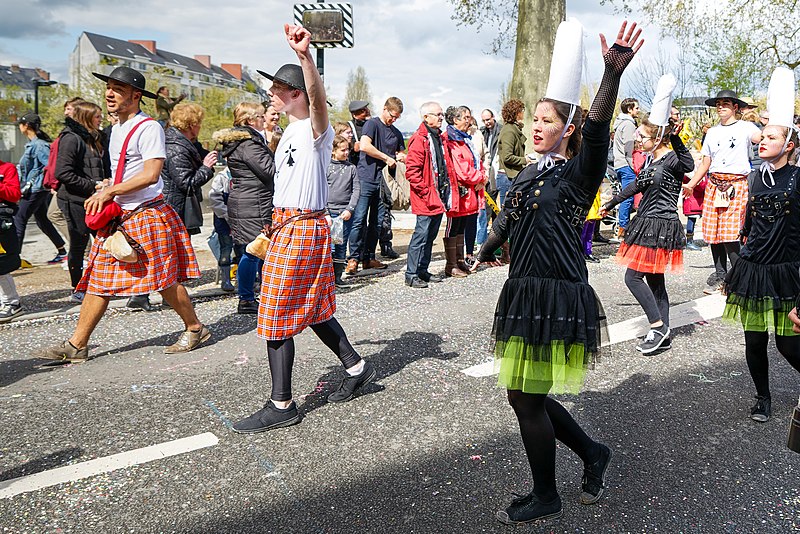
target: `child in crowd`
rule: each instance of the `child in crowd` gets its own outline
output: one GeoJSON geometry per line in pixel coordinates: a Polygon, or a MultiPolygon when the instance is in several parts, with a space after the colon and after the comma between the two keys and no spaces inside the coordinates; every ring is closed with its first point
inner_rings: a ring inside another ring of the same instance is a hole
{"type": "Polygon", "coordinates": [[[10,273],[20,268],[20,244],[18,240],[13,217],[17,210],[21,196],[19,179],[15,165],[0,160],[0,323],[6,322],[22,312],[19,296],[17,292],[14,280],[10,273]]]}
{"type": "Polygon", "coordinates": [[[209,201],[213,214],[213,225],[219,241],[220,252],[218,262],[221,290],[232,293],[235,289],[231,281],[231,255],[233,248],[233,240],[228,222],[228,215],[227,204],[230,191],[231,176],[227,167],[222,171],[216,174],[212,180],[209,201]]]}
{"type": "Polygon", "coordinates": [[[343,222],[343,243],[334,245],[333,250],[335,281],[337,287],[348,285],[342,278],[347,262],[347,245],[352,224],[352,219],[360,194],[360,184],[356,172],[356,168],[349,160],[350,145],[348,139],[341,135],[336,135],[333,142],[332,158],[327,171],[327,179],[329,190],[327,207],[331,218],[341,218],[343,222]]]}

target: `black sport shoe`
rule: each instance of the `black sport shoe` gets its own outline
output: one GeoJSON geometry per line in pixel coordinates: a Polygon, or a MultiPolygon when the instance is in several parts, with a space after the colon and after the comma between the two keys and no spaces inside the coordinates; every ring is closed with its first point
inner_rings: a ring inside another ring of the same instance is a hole
{"type": "Polygon", "coordinates": [[[405,284],[409,287],[414,288],[428,288],[428,283],[419,277],[413,277],[413,278],[405,280],[405,284]]]}
{"type": "Polygon", "coordinates": [[[751,419],[757,422],[763,423],[768,421],[771,416],[771,398],[766,396],[756,396],[757,402],[751,409],[751,419]]]}
{"type": "Polygon", "coordinates": [[[392,259],[396,259],[400,256],[391,246],[381,247],[381,251],[380,255],[385,258],[392,259]]]}
{"type": "Polygon", "coordinates": [[[361,374],[356,376],[350,376],[348,373],[337,390],[328,396],[327,401],[333,403],[350,401],[354,396],[355,392],[359,389],[375,380],[377,374],[373,365],[367,361],[361,374]]]}
{"type": "Polygon", "coordinates": [[[520,525],[550,519],[560,518],[562,514],[562,505],[560,497],[557,496],[554,500],[548,503],[543,503],[532,493],[529,495],[516,500],[505,510],[497,511],[496,518],[501,522],[508,525],[520,525]]]}
{"type": "Polygon", "coordinates": [[[613,454],[610,448],[603,444],[599,444],[600,450],[600,456],[598,460],[591,464],[584,464],[584,472],[582,480],[582,490],[580,498],[581,503],[586,505],[593,504],[599,501],[604,491],[604,476],[613,454]]]}
{"type": "Polygon", "coordinates": [[[426,282],[433,283],[440,283],[444,281],[443,277],[439,275],[430,273],[428,272],[418,274],[419,278],[426,282]]]}
{"type": "Polygon", "coordinates": [[[233,432],[244,434],[256,433],[297,424],[300,420],[296,405],[293,401],[287,409],[279,409],[269,400],[263,408],[248,417],[237,422],[232,425],[233,432]]]}
{"type": "Polygon", "coordinates": [[[258,314],[258,303],[255,301],[244,300],[240,300],[238,304],[237,311],[238,314],[250,314],[254,315],[258,314]]]}
{"type": "Polygon", "coordinates": [[[152,304],[149,299],[149,295],[138,295],[129,297],[127,302],[126,307],[130,309],[139,309],[143,310],[147,312],[153,312],[161,310],[159,307],[152,304]]]}
{"type": "Polygon", "coordinates": [[[657,328],[651,328],[648,333],[642,341],[636,348],[643,354],[649,354],[654,352],[662,346],[665,340],[669,338],[670,330],[664,323],[663,325],[657,328]]]}

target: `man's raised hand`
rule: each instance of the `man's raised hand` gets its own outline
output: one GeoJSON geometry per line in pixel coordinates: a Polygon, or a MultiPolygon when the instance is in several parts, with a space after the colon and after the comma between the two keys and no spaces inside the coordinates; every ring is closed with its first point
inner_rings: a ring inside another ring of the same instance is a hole
{"type": "Polygon", "coordinates": [[[305,54],[308,52],[310,44],[311,36],[310,32],[305,28],[301,26],[285,24],[284,27],[286,38],[291,48],[299,54],[305,54]]]}

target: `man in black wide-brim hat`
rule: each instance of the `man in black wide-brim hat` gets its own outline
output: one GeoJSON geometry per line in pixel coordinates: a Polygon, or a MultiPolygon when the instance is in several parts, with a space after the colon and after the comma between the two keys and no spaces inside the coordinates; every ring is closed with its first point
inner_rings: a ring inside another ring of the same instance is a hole
{"type": "Polygon", "coordinates": [[[166,156],[164,129],[140,110],[141,97],[155,98],[154,94],[146,90],[144,76],[136,70],[119,66],[108,75],[92,73],[106,83],[105,99],[108,112],[117,114],[119,122],[112,130],[109,146],[113,184],[106,184],[85,201],[87,216],[96,215],[115,202],[122,214],[107,226],[98,230],[84,274],[75,291],[85,292],[77,327],[71,337],[57,345],[43,350],[39,357],[60,363],[77,363],[89,360],[89,338],[104,314],[112,297],[143,295],[158,291],[184,321],[185,329],[175,344],[165,348],[167,354],[192,350],[211,337],[208,329],[199,322],[183,282],[201,276],[188,234],[178,214],[166,203],[162,194],[163,186],[160,174],[166,156]],[[116,228],[124,232],[124,238],[136,251],[135,257],[118,250],[116,256],[103,247],[116,228]]]}
{"type": "Polygon", "coordinates": [[[710,246],[715,269],[707,281],[708,287],[703,291],[707,294],[719,293],[728,270],[728,259],[732,266],[739,257],[739,232],[744,222],[749,191],[747,177],[751,170],[749,158],[751,144],[761,142],[761,131],[755,124],[739,120],[740,111],[748,105],[734,91],[726,89],[705,101],[707,106],[715,107],[720,120],[719,124],[709,129],[701,150],[702,159],[689,183],[684,185],[684,196],[691,195],[693,188],[706,174],[710,173],[704,196],[702,219],[703,238],[710,246]]]}

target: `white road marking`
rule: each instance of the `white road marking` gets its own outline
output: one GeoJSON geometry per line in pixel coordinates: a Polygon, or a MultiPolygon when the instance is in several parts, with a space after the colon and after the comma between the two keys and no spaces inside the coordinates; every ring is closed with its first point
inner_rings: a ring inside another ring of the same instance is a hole
{"type": "Polygon", "coordinates": [[[0,499],[9,498],[22,493],[34,491],[51,486],[74,481],[123,468],[145,463],[217,445],[220,440],[212,433],[208,432],[197,435],[116,454],[80,463],[0,482],[0,499]]]}
{"type": "MultiPolygon", "coordinates": [[[[725,306],[726,296],[715,294],[684,303],[670,308],[670,328],[676,328],[702,321],[706,321],[721,317],[725,306]]],[[[602,346],[607,346],[642,337],[648,332],[650,326],[645,315],[627,320],[608,326],[609,339],[602,346]]],[[[460,372],[472,377],[486,377],[495,375],[494,364],[494,358],[485,362],[464,369],[460,372]]]]}

